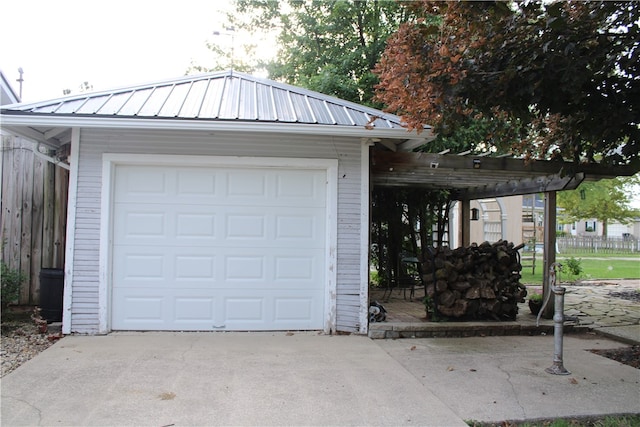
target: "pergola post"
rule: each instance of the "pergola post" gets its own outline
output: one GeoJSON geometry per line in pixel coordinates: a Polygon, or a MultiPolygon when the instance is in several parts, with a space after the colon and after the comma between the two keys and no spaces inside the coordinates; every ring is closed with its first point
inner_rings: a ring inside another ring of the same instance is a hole
{"type": "Polygon", "coordinates": [[[470,219],[471,221],[470,206],[471,204],[469,199],[465,199],[460,201],[460,205],[461,213],[459,216],[459,228],[458,226],[459,234],[459,242],[461,242],[461,247],[468,247],[470,244],[470,219]]]}
{"type": "MultiPolygon", "coordinates": [[[[544,241],[543,264],[543,297],[545,301],[550,292],[550,268],[556,261],[556,249],[555,245],[556,239],[556,222],[557,214],[556,210],[557,204],[555,191],[545,192],[544,215],[544,241]]],[[[554,298],[549,297],[548,302],[542,314],[543,318],[548,319],[552,318],[554,314],[554,298]]]]}

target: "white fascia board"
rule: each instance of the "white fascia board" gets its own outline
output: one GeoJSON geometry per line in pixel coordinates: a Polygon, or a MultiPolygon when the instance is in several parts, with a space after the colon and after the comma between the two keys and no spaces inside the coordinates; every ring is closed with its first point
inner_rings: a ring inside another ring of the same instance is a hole
{"type": "MultiPolygon", "coordinates": [[[[2,127],[29,126],[67,127],[92,128],[127,129],[144,129],[214,131],[236,131],[241,130],[245,132],[304,134],[373,138],[410,139],[420,138],[416,131],[409,131],[405,129],[376,128],[368,129],[362,126],[317,125],[317,124],[232,121],[197,120],[181,119],[157,119],[66,116],[4,115],[2,119],[2,127]]],[[[429,134],[425,134],[424,138],[428,140],[429,134]]]]}

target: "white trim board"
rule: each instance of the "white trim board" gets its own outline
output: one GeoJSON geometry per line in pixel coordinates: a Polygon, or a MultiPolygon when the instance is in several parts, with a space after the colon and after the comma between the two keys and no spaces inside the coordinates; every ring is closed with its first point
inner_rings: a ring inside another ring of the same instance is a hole
{"type": "Polygon", "coordinates": [[[70,334],[72,330],[72,312],[74,265],[75,233],[78,183],[80,140],[80,128],[73,128],[71,138],[70,167],[68,190],[66,232],[65,263],[64,267],[65,271],[63,301],[63,316],[62,333],[66,334],[70,334]]]}

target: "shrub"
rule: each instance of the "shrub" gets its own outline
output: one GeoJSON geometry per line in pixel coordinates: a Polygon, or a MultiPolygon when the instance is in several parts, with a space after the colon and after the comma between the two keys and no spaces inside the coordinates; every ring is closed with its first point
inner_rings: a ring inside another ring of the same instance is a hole
{"type": "Polygon", "coordinates": [[[10,268],[4,261],[0,261],[1,273],[1,293],[0,304],[3,309],[7,307],[11,303],[17,300],[19,296],[22,283],[25,281],[26,277],[20,270],[10,268]]]}
{"type": "Polygon", "coordinates": [[[577,259],[573,257],[570,257],[570,258],[566,260],[563,266],[563,272],[565,265],[568,270],[568,273],[572,276],[576,276],[576,277],[580,276],[583,272],[583,270],[581,264],[582,259],[577,259]]]}

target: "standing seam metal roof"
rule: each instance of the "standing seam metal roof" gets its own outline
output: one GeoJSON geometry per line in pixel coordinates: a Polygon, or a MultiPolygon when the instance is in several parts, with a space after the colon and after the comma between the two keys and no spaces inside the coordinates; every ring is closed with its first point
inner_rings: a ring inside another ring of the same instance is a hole
{"type": "Polygon", "coordinates": [[[119,89],[111,91],[76,95],[37,103],[8,105],[3,108],[3,113],[25,113],[41,115],[60,115],[129,118],[156,118],[274,122],[351,126],[370,126],[380,129],[404,129],[400,117],[319,93],[266,79],[262,79],[234,71],[227,71],[196,76],[190,76],[163,82],[119,89]]]}

